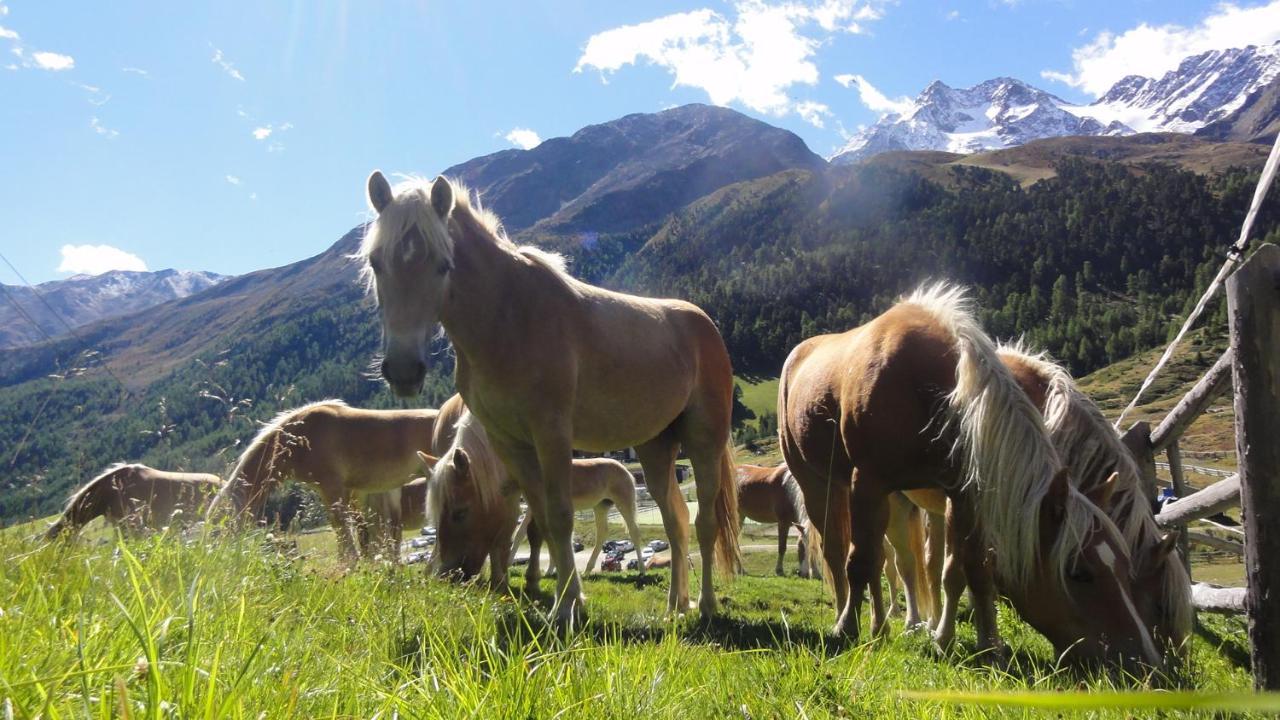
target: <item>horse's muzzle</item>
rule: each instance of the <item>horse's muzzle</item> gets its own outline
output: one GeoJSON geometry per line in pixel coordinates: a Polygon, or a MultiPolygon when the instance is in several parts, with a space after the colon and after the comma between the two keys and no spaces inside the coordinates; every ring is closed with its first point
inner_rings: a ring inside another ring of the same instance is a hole
{"type": "Polygon", "coordinates": [[[384,378],[397,396],[408,398],[417,396],[421,392],[426,374],[426,364],[419,360],[393,363],[388,359],[383,359],[381,366],[381,371],[384,378]]]}

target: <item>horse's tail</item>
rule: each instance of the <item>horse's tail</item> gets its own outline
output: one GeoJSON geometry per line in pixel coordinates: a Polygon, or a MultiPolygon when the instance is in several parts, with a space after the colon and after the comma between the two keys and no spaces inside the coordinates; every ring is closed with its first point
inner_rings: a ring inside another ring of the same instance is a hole
{"type": "Polygon", "coordinates": [[[727,444],[723,451],[718,482],[718,489],[714,510],[717,523],[716,530],[715,560],[720,570],[727,576],[732,577],[736,569],[741,564],[741,553],[738,532],[739,524],[737,489],[734,466],[731,458],[732,448],[727,444]]]}
{"type": "Polygon", "coordinates": [[[911,503],[907,521],[909,551],[914,555],[914,573],[915,589],[914,597],[920,617],[932,619],[938,609],[933,607],[932,579],[928,566],[928,557],[926,551],[926,534],[923,509],[911,503]]]}
{"type": "Polygon", "coordinates": [[[822,539],[814,524],[809,518],[803,523],[803,531],[806,541],[806,563],[811,577],[815,576],[824,581],[824,585],[831,587],[823,553],[822,539]]]}

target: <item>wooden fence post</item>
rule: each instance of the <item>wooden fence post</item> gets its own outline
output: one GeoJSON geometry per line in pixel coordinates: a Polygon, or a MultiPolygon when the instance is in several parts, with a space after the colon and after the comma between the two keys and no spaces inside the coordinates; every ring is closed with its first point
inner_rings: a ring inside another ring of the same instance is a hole
{"type": "Polygon", "coordinates": [[[1242,508],[1246,535],[1245,562],[1248,585],[1246,601],[1255,687],[1261,690],[1280,690],[1280,246],[1265,245],[1226,282],[1233,358],[1234,402],[1242,508]]]}
{"type": "Polygon", "coordinates": [[[1122,443],[1129,449],[1139,468],[1141,475],[1141,487],[1147,498],[1148,503],[1153,503],[1158,494],[1154,449],[1151,443],[1151,427],[1146,421],[1140,421],[1133,424],[1121,437],[1122,443]]]}
{"type": "MultiPolygon", "coordinates": [[[[1179,442],[1175,439],[1168,445],[1166,451],[1174,493],[1177,498],[1187,497],[1188,493],[1180,450],[1179,442]]],[[[1179,534],[1178,548],[1189,577],[1191,572],[1188,535],[1185,527],[1179,534]]]]}

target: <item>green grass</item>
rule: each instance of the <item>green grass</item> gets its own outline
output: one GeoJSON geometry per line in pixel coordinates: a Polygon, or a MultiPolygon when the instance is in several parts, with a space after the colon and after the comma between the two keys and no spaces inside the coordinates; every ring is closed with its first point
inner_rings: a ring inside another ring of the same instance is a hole
{"type": "Polygon", "coordinates": [[[735,377],[735,381],[742,389],[743,394],[742,399],[743,405],[754,412],[758,418],[763,412],[776,413],[777,409],[778,389],[778,378],[749,380],[741,377],[735,377]]]}
{"type": "MultiPolygon", "coordinates": [[[[705,626],[694,616],[664,617],[667,572],[607,574],[585,580],[591,619],[583,633],[561,641],[540,620],[546,603],[514,600],[425,578],[420,567],[366,566],[344,573],[332,561],[332,539],[321,532],[300,537],[299,550],[261,535],[184,540],[170,535],[40,546],[11,531],[0,536],[0,705],[14,717],[557,717],[622,718],[785,717],[1026,717],[1037,710],[954,704],[954,699],[908,700],[903,692],[1111,691],[1141,688],[1141,683],[1101,674],[1081,676],[1054,668],[1049,645],[1002,608],[1000,623],[1013,658],[1002,670],[965,655],[973,646],[972,628],[962,623],[959,652],[941,658],[924,634],[895,632],[888,640],[848,647],[827,639],[833,613],[820,582],[771,577],[772,552],[752,553],[746,560],[753,575],[717,585],[727,616],[705,626]]],[[[1250,678],[1198,638],[1185,673],[1194,690],[1213,692],[1245,691],[1250,678]]],[[[1242,626],[1213,619],[1219,633],[1238,645],[1242,626]]],[[[1131,717],[1123,709],[1091,710],[1079,717],[1131,717]]]]}

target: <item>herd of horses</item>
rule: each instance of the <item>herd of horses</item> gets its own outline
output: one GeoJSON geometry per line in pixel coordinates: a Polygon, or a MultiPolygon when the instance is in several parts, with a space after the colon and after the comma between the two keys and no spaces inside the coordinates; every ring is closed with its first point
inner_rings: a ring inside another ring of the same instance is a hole
{"type": "MultiPolygon", "coordinates": [[[[237,525],[261,516],[269,490],[287,478],[313,485],[323,499],[345,558],[398,552],[402,530],[433,525],[438,537],[429,567],[440,575],[472,579],[489,563],[489,587],[505,593],[514,549],[527,534],[531,549],[526,588],[538,587],[543,542],[557,571],[551,619],[568,630],[584,620],[584,598],[572,542],[575,509],[596,511],[596,546],[587,571],[599,555],[610,505],[618,508],[639,552],[634,482],[628,469],[612,460],[574,459],[574,450],[596,453],[633,446],[676,560],[690,554],[688,509],[673,470],[681,450],[694,466],[701,587],[697,607],[707,619],[720,612],[712,581],[716,571],[741,572],[741,517],[779,524],[778,574],[782,574],[788,535],[798,530],[801,574],[824,573],[835,592],[835,634],[857,639],[861,606],[869,594],[872,635],[887,631],[881,572],[904,584],[908,625],[927,623],[943,647],[953,642],[959,597],[969,589],[980,650],[999,651],[997,593],[1052,644],[1062,660],[1162,669],[1181,654],[1191,627],[1190,582],[1173,538],[1159,533],[1134,460],[1100,412],[1060,366],[1020,346],[1000,346],[985,334],[963,289],[945,283],[923,287],[872,321],[846,332],[812,337],[793,349],[782,368],[778,396],[779,442],[786,463],[775,468],[734,467],[729,444],[733,373],[724,343],[712,319],[692,303],[632,296],[592,286],[568,275],[560,256],[512,243],[466,188],[446,178],[408,181],[395,188],[377,171],[367,181],[368,200],[376,213],[356,257],[379,308],[384,338],[381,373],[397,396],[417,398],[425,378],[432,340],[441,325],[456,354],[456,394],[436,410],[361,410],[330,399],[286,412],[265,426],[242,453],[225,485],[213,476],[166,473],[137,465],[115,466],[73,494],[51,537],[103,513],[113,520],[157,526],[185,517],[229,518],[237,525]]],[[[667,611],[689,611],[690,564],[672,561],[667,611]]]]}

